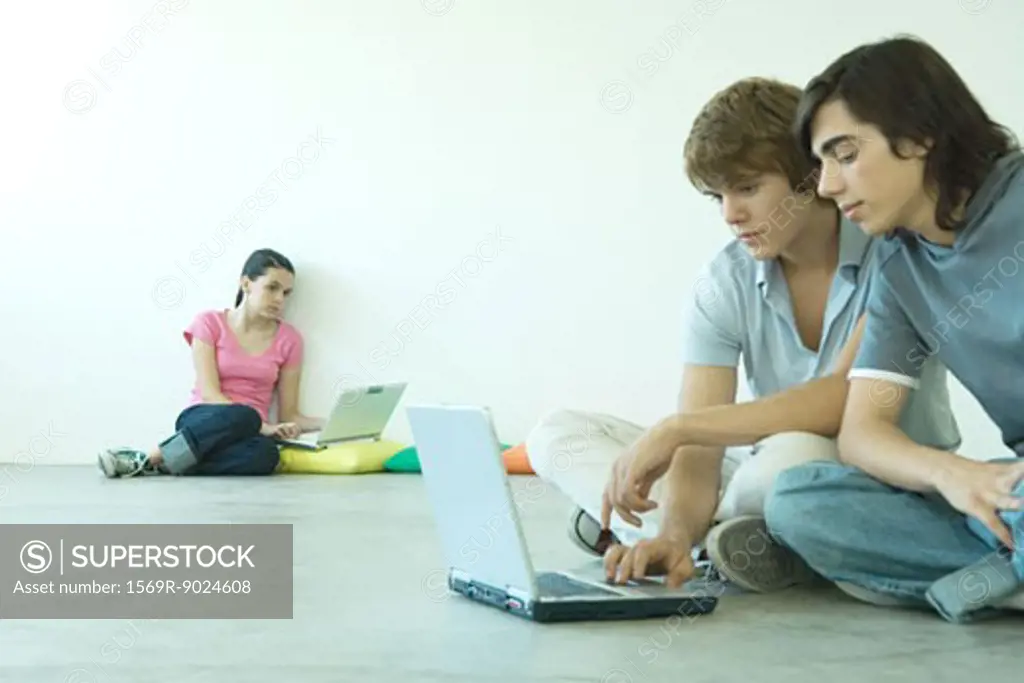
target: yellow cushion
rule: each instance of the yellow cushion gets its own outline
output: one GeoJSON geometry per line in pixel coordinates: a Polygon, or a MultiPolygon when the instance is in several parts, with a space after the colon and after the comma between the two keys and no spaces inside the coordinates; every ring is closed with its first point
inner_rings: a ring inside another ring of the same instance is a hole
{"type": "Polygon", "coordinates": [[[406,445],[392,441],[381,440],[379,441],[363,441],[333,445],[321,450],[316,451],[288,446],[280,448],[280,462],[275,472],[280,474],[297,473],[340,474],[356,474],[384,471],[384,462],[406,445]]]}

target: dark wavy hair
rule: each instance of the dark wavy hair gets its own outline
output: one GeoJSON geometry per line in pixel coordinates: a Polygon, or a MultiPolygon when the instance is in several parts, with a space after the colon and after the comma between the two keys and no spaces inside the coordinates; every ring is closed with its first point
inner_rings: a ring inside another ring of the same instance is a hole
{"type": "Polygon", "coordinates": [[[810,124],[820,108],[830,101],[841,100],[856,119],[879,128],[886,138],[891,151],[898,156],[897,143],[901,138],[930,148],[925,162],[924,177],[926,187],[938,189],[935,221],[941,229],[954,230],[962,226],[953,216],[959,206],[978,189],[998,159],[1019,146],[1015,137],[1007,128],[993,121],[949,62],[927,43],[909,34],[860,46],[842,55],[806,84],[793,128],[803,151],[812,157],[810,124]]]}
{"type": "MultiPolygon", "coordinates": [[[[267,248],[254,251],[246,260],[242,269],[241,275],[254,280],[265,274],[269,268],[281,268],[295,275],[295,270],[290,260],[278,252],[267,248]]],[[[244,298],[243,290],[240,285],[236,295],[235,306],[239,306],[244,298]]]]}

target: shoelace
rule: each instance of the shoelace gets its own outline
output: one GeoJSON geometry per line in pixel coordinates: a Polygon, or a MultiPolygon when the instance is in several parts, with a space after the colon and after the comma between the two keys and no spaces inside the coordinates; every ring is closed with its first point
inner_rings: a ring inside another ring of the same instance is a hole
{"type": "Polygon", "coordinates": [[[132,476],[142,473],[146,468],[148,461],[144,453],[132,452],[129,457],[132,467],[132,469],[124,474],[132,476]]]}

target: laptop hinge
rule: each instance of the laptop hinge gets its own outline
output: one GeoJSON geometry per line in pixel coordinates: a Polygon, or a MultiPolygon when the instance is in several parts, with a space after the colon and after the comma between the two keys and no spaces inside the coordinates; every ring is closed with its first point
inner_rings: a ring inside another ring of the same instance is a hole
{"type": "MultiPolygon", "coordinates": [[[[502,591],[510,597],[520,601],[524,604],[530,602],[531,598],[529,592],[521,590],[511,585],[507,585],[502,589],[496,589],[502,591]]],[[[467,573],[455,568],[451,568],[449,576],[454,580],[463,582],[470,585],[485,586],[485,584],[475,580],[467,573]]],[[[496,590],[492,586],[490,590],[496,590]]]]}
{"type": "Polygon", "coordinates": [[[507,586],[506,591],[508,595],[520,601],[525,604],[531,601],[531,598],[529,593],[520,590],[513,586],[507,586]]]}

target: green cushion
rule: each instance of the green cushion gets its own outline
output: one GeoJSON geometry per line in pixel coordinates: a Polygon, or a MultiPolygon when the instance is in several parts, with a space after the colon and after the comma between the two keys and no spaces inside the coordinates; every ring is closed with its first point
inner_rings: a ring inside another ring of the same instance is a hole
{"type": "Polygon", "coordinates": [[[384,462],[384,470],[394,472],[419,472],[421,471],[417,453],[414,445],[400,450],[393,455],[384,462]]]}
{"type": "MultiPolygon", "coordinates": [[[[421,473],[421,468],[417,451],[415,446],[409,446],[398,451],[384,462],[384,470],[392,472],[421,473]]],[[[501,450],[506,450],[512,446],[505,444],[500,444],[501,450]]]]}

